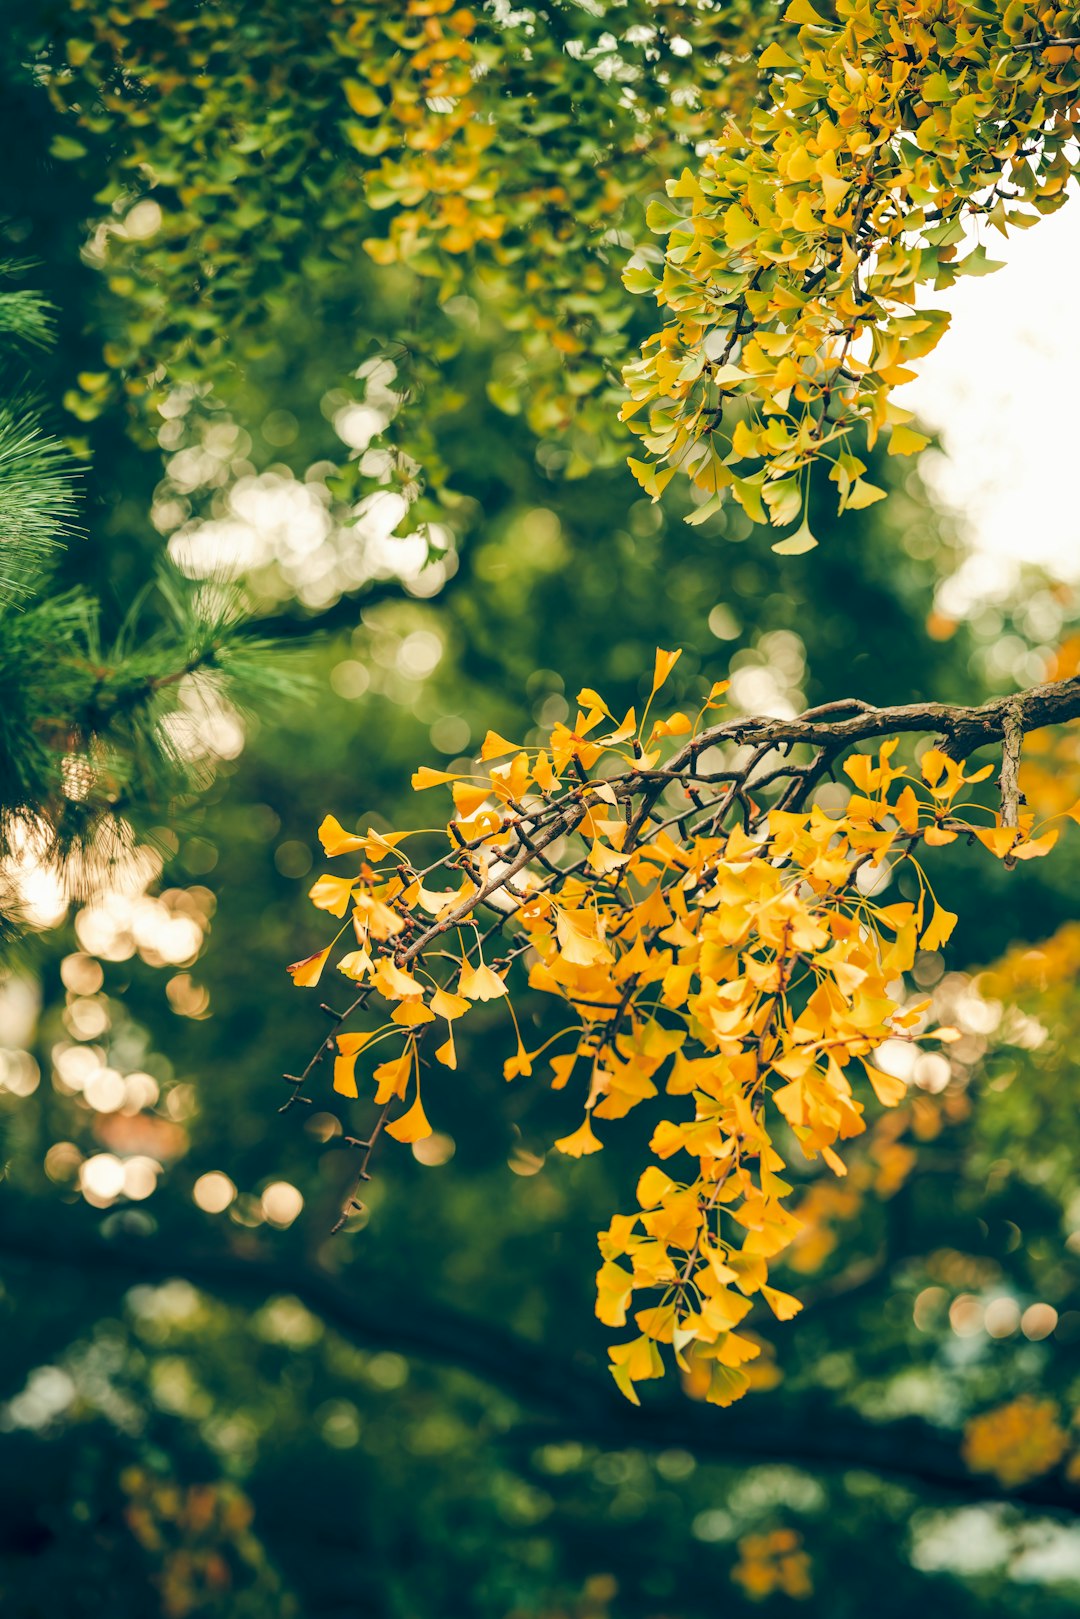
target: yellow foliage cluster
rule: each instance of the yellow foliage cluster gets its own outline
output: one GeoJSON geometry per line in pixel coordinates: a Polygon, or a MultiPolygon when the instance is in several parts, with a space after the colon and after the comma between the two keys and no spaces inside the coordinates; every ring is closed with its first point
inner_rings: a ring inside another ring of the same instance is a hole
{"type": "MultiPolygon", "coordinates": [[[[742,1396],[761,1344],[738,1329],[758,1299],[782,1321],[799,1311],[799,1300],[770,1284],[770,1268],[801,1232],[780,1146],[792,1140],[805,1158],[846,1174],[837,1146],[864,1131],[867,1102],[896,1108],[907,1086],[872,1061],[885,1040],[952,1040],[955,1030],[926,1028],[927,1001],[907,1003],[902,982],[918,951],[940,949],[957,919],[934,899],[918,856],[921,848],[973,837],[1002,859],[1046,854],[1058,832],[1037,832],[1029,812],[1011,827],[982,805],[963,813],[965,790],[991,775],[992,765],[970,772],[934,747],[923,752],[917,772],[896,762],[897,739],[843,763],[851,790],[842,814],[798,806],[812,777],[790,760],[748,782],[732,765],[732,732],[705,719],[722,704],[725,683],[714,684],[698,714],[675,713],[649,723],[654,697],[680,654],[658,651],[646,712],[615,717],[597,691],[582,690],[575,725],[557,724],[539,749],[488,732],[474,776],[419,768],[413,788],[449,790],[453,819],[437,832],[348,833],[332,815],[319,828],[326,855],[361,857],[353,875],[320,875],[310,893],[316,906],[343,920],[335,942],[289,969],[298,985],[314,986],[342,937],[352,936],[337,968],[359,987],[350,1014],[369,1014],[367,1027],[338,1034],[333,1085],[345,1097],[372,1096],[388,1136],[414,1143],[431,1132],[421,1099],[422,1055],[456,1068],[455,1025],[481,1002],[509,1000],[510,972],[518,962],[531,989],[559,1003],[561,1027],[534,1051],[518,1036],[503,1070],[508,1081],[531,1074],[542,1059],[552,1087],[580,1097],[582,1121],[554,1144],[572,1158],[599,1152],[604,1128],[646,1103],[655,1111],[649,1153],[630,1212],[616,1214],[600,1237],[597,1316],[617,1330],[632,1316],[636,1332],[611,1348],[612,1375],[635,1402],[637,1383],[664,1374],[664,1345],[711,1401],[724,1405],[742,1396]],[[883,863],[911,871],[918,899],[882,905],[871,894],[883,863]]],[[[877,1166],[894,1184],[907,1169],[904,1162],[877,1166]]]]}
{"type": "Polygon", "coordinates": [[[369,198],[377,208],[397,207],[387,237],[367,239],[365,250],[381,264],[412,258],[419,244],[437,238],[446,252],[467,253],[479,240],[498,238],[506,224],[498,209],[496,176],[484,165],[483,154],[497,134],[491,122],[481,119],[473,92],[476,63],[470,37],[478,26],[475,11],[452,0],[411,0],[394,15],[369,7],[357,7],[344,37],[350,54],[356,54],[358,75],[344,79],[343,90],[354,118],[344,126],[345,135],[364,159],[380,159],[367,180],[369,198]]]}
{"type": "Polygon", "coordinates": [[[975,1417],[966,1425],[963,1448],[964,1461],[972,1471],[993,1474],[1005,1488],[1013,1488],[1039,1477],[1058,1465],[1070,1447],[1069,1435],[1059,1422],[1060,1410],[1055,1401],[1025,1395],[975,1417]]]}
{"type": "Polygon", "coordinates": [[[810,1561],[797,1531],[787,1528],[780,1528],[764,1533],[745,1536],[738,1543],[740,1557],[732,1572],[732,1578],[737,1581],[752,1600],[758,1601],[779,1593],[799,1601],[813,1595],[810,1561]]]}
{"type": "MultiPolygon", "coordinates": [[[[661,280],[634,266],[626,276],[631,291],[653,292],[668,318],[624,373],[631,397],[623,411],[651,459],[630,465],[654,499],[680,469],[706,497],[697,517],[707,516],[728,489],[754,520],[788,525],[804,510],[805,470],[816,457],[829,459],[841,510],[861,508],[883,497],[845,441],[856,421],[865,424],[870,445],[887,429],[890,454],[908,455],[927,443],[888,395],[942,336],[949,317],[920,303],[919,294],[998,267],[987,258],[980,227],[1026,227],[1064,203],[1080,121],[1080,32],[1075,11],[1011,0],[841,0],[819,11],[809,0],[792,0],[784,15],[798,38],[772,42],[758,59],[758,70],[771,76],[771,102],[718,129],[699,168],[667,183],[671,204],[653,203],[647,222],[668,239],[661,280]]],[[[774,549],[796,554],[816,544],[805,522],[774,549]]]]}

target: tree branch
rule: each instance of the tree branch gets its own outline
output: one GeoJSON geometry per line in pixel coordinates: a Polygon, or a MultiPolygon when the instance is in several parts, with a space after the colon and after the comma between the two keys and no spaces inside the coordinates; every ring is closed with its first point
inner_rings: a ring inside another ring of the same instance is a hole
{"type": "Polygon", "coordinates": [[[1063,723],[1080,717],[1080,676],[1066,680],[1040,685],[1014,695],[995,699],[979,707],[926,702],[877,709],[853,699],[810,710],[791,720],[762,717],[735,718],[721,722],[700,734],[665,765],[665,773],[677,774],[708,746],[730,740],[774,745],[803,743],[835,753],[864,741],[912,732],[940,735],[945,738],[944,752],[958,762],[982,746],[1002,742],[1013,729],[1020,736],[1052,724],[1063,723]],[[825,717],[837,710],[855,709],[844,718],[825,717]]]}
{"type": "Polygon", "coordinates": [[[591,1358],[572,1356],[430,1299],[420,1304],[383,1281],[359,1276],[351,1287],[322,1268],[262,1251],[183,1247],[151,1237],[104,1236],[77,1214],[51,1207],[44,1221],[28,1208],[17,1223],[9,1216],[0,1232],[0,1255],[32,1270],[44,1265],[113,1275],[123,1287],[138,1280],[180,1277],[231,1302],[238,1296],[260,1301],[280,1293],[293,1294],[328,1326],[357,1343],[460,1369],[511,1396],[538,1417],[510,1431],[514,1443],[531,1444],[566,1438],[613,1448],[684,1449],[701,1460],[736,1466],[779,1461],[816,1471],[861,1468],[918,1488],[965,1501],[1003,1500],[1058,1513],[1080,1516],[1080,1489],[1054,1474],[1007,1492],[991,1478],[968,1473],[957,1435],[912,1417],[877,1424],[849,1410],[825,1406],[818,1396],[755,1398],[723,1411],[681,1398],[653,1398],[638,1410],[622,1400],[591,1358]]]}

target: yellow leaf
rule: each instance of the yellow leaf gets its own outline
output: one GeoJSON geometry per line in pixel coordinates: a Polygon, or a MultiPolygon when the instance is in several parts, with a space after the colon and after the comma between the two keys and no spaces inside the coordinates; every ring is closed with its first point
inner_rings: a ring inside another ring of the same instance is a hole
{"type": "Polygon", "coordinates": [[[518,744],[509,742],[495,731],[487,730],[480,752],[480,759],[484,761],[518,751],[518,744]]]}
{"type": "Polygon", "coordinates": [[[823,27],[828,27],[826,19],[819,15],[809,3],[809,0],[792,0],[784,15],[784,20],[801,25],[808,25],[823,27]]]}
{"type": "Polygon", "coordinates": [[[935,786],[942,776],[948,769],[951,762],[946,755],[936,748],[929,748],[922,755],[920,761],[920,768],[923,778],[931,787],[935,786]]]}
{"type": "Polygon", "coordinates": [[[597,1296],[595,1312],[599,1320],[608,1326],[621,1327],[626,1323],[626,1307],[633,1295],[633,1276],[612,1260],[608,1260],[601,1267],[596,1276],[597,1296]]]}
{"type": "Polygon", "coordinates": [[[362,980],[373,968],[372,958],[366,950],[362,949],[348,953],[342,957],[338,964],[338,970],[348,977],[356,981],[362,980]]]}
{"type": "Polygon", "coordinates": [[[350,107],[358,116],[366,118],[378,118],[387,110],[379,95],[372,86],[354,78],[346,78],[343,83],[344,92],[350,107]]]}
{"type": "Polygon", "coordinates": [[[668,1194],[675,1189],[676,1183],[658,1167],[649,1165],[639,1178],[636,1191],[637,1201],[643,1209],[650,1209],[659,1205],[668,1194]]]}
{"type": "Polygon", "coordinates": [[[958,919],[956,913],[952,913],[935,903],[932,920],[920,938],[920,948],[927,951],[939,949],[950,937],[958,919]]]}
{"type": "Polygon", "coordinates": [[[452,1026],[450,1025],[447,1039],[442,1046],[438,1047],[435,1052],[436,1059],[443,1065],[455,1071],[457,1067],[456,1050],[452,1026]]]}
{"type": "Polygon", "coordinates": [[[787,68],[796,66],[798,62],[784,48],[774,41],[763,51],[758,59],[758,67],[764,69],[787,68]]]}
{"type": "Polygon", "coordinates": [[[412,1068],[412,1048],[407,1044],[400,1056],[375,1067],[374,1076],[377,1086],[375,1100],[376,1104],[382,1106],[394,1096],[404,1097],[412,1068]]]}
{"type": "Polygon", "coordinates": [[[458,780],[451,789],[456,811],[467,820],[472,818],[490,796],[490,786],[486,784],[480,786],[458,780]]]}
{"type": "Polygon", "coordinates": [[[532,1065],[530,1055],[519,1039],[517,1049],[514,1055],[504,1061],[503,1068],[504,1079],[509,1082],[518,1077],[526,1077],[532,1074],[532,1065]]]}
{"type": "Polygon", "coordinates": [[[595,690],[585,687],[579,692],[576,699],[577,704],[580,708],[600,710],[606,717],[613,718],[609,708],[595,690]]]}
{"type": "Polygon", "coordinates": [[[592,844],[588,860],[589,868],[598,875],[602,876],[617,872],[630,860],[631,856],[621,854],[603,845],[596,839],[592,844]]]}
{"type": "Polygon", "coordinates": [[[556,930],[561,955],[566,962],[578,966],[592,966],[610,963],[611,953],[605,944],[595,937],[591,937],[577,925],[576,919],[582,913],[571,913],[558,909],[556,917],[556,930]]]}
{"type": "Polygon", "coordinates": [[[469,1009],[469,1002],[463,997],[438,987],[432,995],[430,1003],[432,1009],[438,1016],[450,1021],[465,1014],[469,1009]]]}
{"type": "Polygon", "coordinates": [[[782,555],[796,555],[803,554],[816,547],[819,543],[809,527],[808,521],[805,517],[798,530],[786,538],[773,544],[771,548],[773,552],[782,555]]]}
{"type": "Polygon", "coordinates": [[[778,1320],[785,1321],[791,1319],[803,1309],[801,1301],[792,1295],[768,1286],[761,1286],[761,1292],[762,1296],[778,1320]]]}
{"type": "Polygon", "coordinates": [[[402,1027],[414,1027],[435,1021],[435,1014],[420,998],[412,997],[398,1004],[391,1016],[391,1022],[402,1027]]]}
{"type": "Polygon", "coordinates": [[[1017,860],[1026,860],[1046,856],[1059,838],[1057,829],[1053,829],[1036,839],[1032,839],[1016,847],[1013,852],[1014,856],[1017,860]]]}
{"type": "Polygon", "coordinates": [[[356,879],[350,879],[324,875],[317,879],[309,891],[309,897],[317,908],[322,909],[339,918],[343,917],[348,907],[356,879]]]}
{"type": "Polygon", "coordinates": [[[399,968],[387,958],[383,958],[378,963],[372,975],[372,983],[386,999],[395,1000],[423,996],[424,985],[408,972],[399,968]]]}
{"type": "Polygon", "coordinates": [[[505,983],[494,970],[482,962],[473,968],[466,961],[462,967],[458,987],[460,995],[471,1001],[486,1001],[498,998],[507,994],[505,983]]]}
{"type": "Polygon", "coordinates": [[[345,853],[364,849],[366,840],[362,837],[347,833],[338,820],[333,815],[326,815],[318,830],[318,835],[327,856],[332,857],[345,853]]]}
{"type": "Polygon", "coordinates": [[[663,685],[675,664],[681,656],[681,648],[671,651],[665,651],[658,648],[655,655],[654,674],[652,688],[653,695],[663,685]]]}
{"type": "Polygon", "coordinates": [[[418,791],[459,780],[459,776],[454,773],[439,771],[427,766],[422,766],[415,771],[411,779],[411,785],[414,791],[418,791]]]}
{"type": "Polygon", "coordinates": [[[356,1052],[340,1055],[335,1058],[333,1073],[333,1087],[335,1091],[348,1097],[355,1098],[359,1095],[355,1078],[356,1052]]]}
{"type": "Polygon", "coordinates": [[[289,965],[286,969],[291,976],[296,987],[313,987],[317,985],[330,954],[330,946],[322,951],[289,965]]]}
{"type": "Polygon", "coordinates": [[[907,1086],[904,1080],[887,1074],[864,1061],[864,1066],[869,1080],[879,1102],[886,1107],[895,1107],[907,1097],[907,1086]]]}
{"type": "Polygon", "coordinates": [[[886,497],[886,490],[874,485],[861,478],[855,480],[843,503],[844,509],[857,510],[865,508],[886,497]]]}
{"type": "Polygon", "coordinates": [[[590,1118],[587,1114],[582,1124],[573,1134],[555,1140],[554,1145],[556,1149],[565,1155],[578,1158],[602,1150],[602,1144],[592,1130],[590,1118]]]}
{"type": "Polygon", "coordinates": [[[366,1047],[375,1036],[373,1031],[368,1032],[339,1034],[336,1038],[336,1043],[341,1054],[354,1056],[366,1047]]]}
{"type": "Polygon", "coordinates": [[[1016,827],[997,826],[992,828],[980,828],[975,830],[975,837],[998,858],[1002,858],[1010,851],[1020,834],[1016,827]]]}
{"type": "Polygon", "coordinates": [[[888,443],[888,454],[892,456],[905,456],[918,453],[928,445],[930,438],[901,423],[893,428],[888,443]]]}
{"type": "Polygon", "coordinates": [[[401,1143],[413,1143],[426,1138],[433,1133],[418,1095],[411,1107],[401,1117],[385,1126],[386,1133],[401,1143]]]}

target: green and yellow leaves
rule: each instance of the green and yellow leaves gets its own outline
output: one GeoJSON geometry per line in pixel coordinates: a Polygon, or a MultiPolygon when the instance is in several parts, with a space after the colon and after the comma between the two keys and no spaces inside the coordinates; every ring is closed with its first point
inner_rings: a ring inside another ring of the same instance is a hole
{"type": "MultiPolygon", "coordinates": [[[[1072,122],[1060,112],[1080,91],[1080,64],[1069,49],[1056,50],[1032,12],[1012,5],[979,12],[979,27],[927,27],[920,10],[892,0],[873,6],[842,0],[826,16],[807,0],[793,0],[783,15],[792,35],[771,41],[759,59],[759,72],[773,72],[769,98],[720,129],[697,170],[668,183],[669,196],[692,211],[656,202],[646,217],[667,242],[661,280],[647,279],[666,320],[623,374],[632,399],[623,415],[649,455],[629,462],[634,475],[655,500],[677,469],[708,496],[708,514],[727,487],[754,521],[786,526],[802,473],[816,460],[832,461],[842,510],[860,510],[884,497],[884,490],[842,471],[847,455],[834,449],[859,425],[871,443],[889,427],[891,455],[915,454],[927,443],[888,398],[893,387],[915,375],[910,365],[935,347],[949,322],[943,310],[914,309],[921,288],[946,289],[960,276],[988,274],[998,267],[980,241],[958,259],[958,247],[986,219],[1003,233],[1057,207],[1077,161],[1072,122]]],[[[791,555],[811,548],[806,527],[773,549],[791,555]]]]}

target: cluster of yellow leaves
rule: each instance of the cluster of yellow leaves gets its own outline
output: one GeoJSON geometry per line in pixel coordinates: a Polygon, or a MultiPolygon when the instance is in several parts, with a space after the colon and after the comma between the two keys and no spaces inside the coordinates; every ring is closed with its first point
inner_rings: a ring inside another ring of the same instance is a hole
{"type": "MultiPolygon", "coordinates": [[[[979,1415],[966,1425],[963,1446],[964,1461],[972,1471],[993,1474],[1005,1488],[1014,1488],[1041,1476],[1058,1465],[1070,1447],[1069,1435],[1060,1422],[1061,1410],[1055,1401],[1025,1395],[979,1415]]],[[[1074,1465],[1069,1470],[1070,1477],[1080,1478],[1080,1469],[1074,1465]]],[[[1073,1463],[1080,1461],[1079,1452],[1073,1463]]]]}
{"type": "MultiPolygon", "coordinates": [[[[658,1113],[632,1211],[616,1215],[600,1237],[597,1315],[618,1329],[632,1316],[637,1333],[611,1348],[612,1374],[625,1394],[664,1371],[663,1346],[711,1402],[727,1405],[745,1392],[760,1343],[738,1329],[758,1299],[781,1321],[797,1313],[800,1301],[770,1283],[770,1268],[801,1232],[780,1147],[845,1175],[837,1145],[862,1133],[869,1099],[893,1109],[906,1097],[906,1086],[871,1060],[885,1040],[951,1040],[956,1031],[925,1028],[927,1002],[907,1004],[902,983],[919,950],[941,949],[957,919],[933,898],[915,851],[968,836],[1002,857],[1025,859],[1047,853],[1058,833],[1036,834],[1030,813],[1008,828],[983,806],[970,806],[993,825],[962,818],[962,794],[992,773],[990,764],[971,773],[933,747],[923,753],[916,774],[894,762],[896,739],[844,763],[852,789],[843,812],[754,804],[724,748],[725,726],[702,726],[726,688],[715,684],[696,718],[680,712],[647,724],[654,697],[679,655],[660,651],[646,713],[617,718],[591,688],[581,692],[575,725],[556,724],[544,748],[523,748],[489,731],[475,777],[419,768],[413,787],[450,789],[454,816],[443,832],[350,834],[329,815],[319,830],[327,856],[361,855],[355,875],[318,877],[310,896],[354,937],[337,967],[359,986],[356,1008],[382,1011],[368,1029],[338,1035],[333,1085],[345,1097],[359,1095],[358,1059],[390,1136],[413,1143],[430,1132],[420,1095],[422,1046],[432,1036],[434,1061],[456,1068],[455,1024],[479,1003],[508,998],[508,970],[520,959],[530,987],[560,1003],[562,1027],[538,1049],[527,1050],[519,1034],[504,1077],[528,1076],[543,1057],[552,1087],[581,1097],[581,1122],[554,1145],[578,1158],[602,1149],[598,1131],[646,1102],[658,1113]],[[914,873],[918,900],[880,905],[859,874],[902,863],[914,873]],[[368,1054],[386,1041],[391,1053],[369,1069],[368,1054]],[[405,852],[425,845],[435,852],[425,865],[405,852]]],[[[289,969],[301,986],[318,982],[334,944],[289,969]]],[[[788,763],[772,774],[798,786],[797,767],[788,763]]]]}
{"type": "Polygon", "coordinates": [[[476,11],[453,0],[407,0],[395,16],[380,15],[380,8],[357,7],[344,37],[350,54],[356,54],[358,74],[343,81],[344,93],[353,117],[343,126],[346,137],[362,157],[380,161],[367,175],[368,198],[375,209],[395,209],[387,236],[365,240],[364,249],[380,264],[410,259],[435,238],[448,253],[461,254],[473,248],[478,240],[498,238],[506,223],[497,206],[495,173],[485,169],[483,153],[496,137],[495,125],[481,117],[473,93],[476,64],[470,39],[477,27],[476,11]]]}
{"type": "MultiPolygon", "coordinates": [[[[1080,30],[1075,9],[1002,0],[836,0],[833,8],[792,0],[784,15],[798,38],[773,41],[757,59],[758,70],[771,76],[771,103],[718,130],[699,169],[667,183],[672,204],[653,203],[647,223],[669,238],[661,280],[634,265],[626,274],[631,291],[653,292],[669,318],[624,373],[631,396],[623,411],[651,458],[630,466],[654,499],[681,469],[705,498],[694,520],[704,519],[728,489],[754,520],[788,525],[804,510],[805,469],[819,455],[829,458],[842,509],[864,507],[884,495],[863,477],[867,466],[843,443],[856,420],[865,423],[869,442],[888,429],[890,454],[911,454],[927,442],[888,396],[943,335],[948,315],[917,305],[921,289],[944,290],[961,274],[983,274],[997,266],[966,237],[974,226],[1026,227],[1064,203],[1080,122],[1080,30]]],[[[774,549],[796,554],[816,544],[805,521],[774,549]]]]}
{"type": "Polygon", "coordinates": [[[732,1578],[737,1581],[752,1600],[759,1601],[779,1592],[798,1601],[813,1595],[809,1556],[803,1548],[802,1539],[798,1532],[789,1528],[780,1528],[760,1534],[747,1535],[738,1541],[739,1560],[732,1571],[732,1578]]]}

